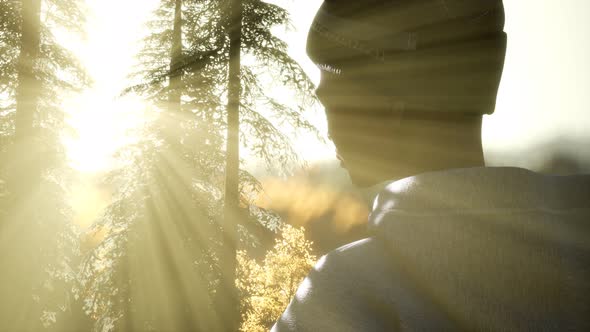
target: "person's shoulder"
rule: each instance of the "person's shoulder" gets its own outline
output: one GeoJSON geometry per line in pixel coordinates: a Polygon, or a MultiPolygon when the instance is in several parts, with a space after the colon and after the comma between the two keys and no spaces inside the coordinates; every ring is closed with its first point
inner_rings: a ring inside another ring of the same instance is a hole
{"type": "Polygon", "coordinates": [[[367,238],[350,243],[333,250],[321,257],[318,261],[315,268],[316,270],[328,272],[328,270],[333,269],[345,268],[350,271],[352,269],[357,269],[365,271],[369,266],[376,264],[383,259],[386,259],[385,249],[381,242],[382,240],[372,237],[367,238]]]}
{"type": "Polygon", "coordinates": [[[383,279],[387,277],[388,273],[388,259],[387,248],[383,244],[381,239],[373,237],[369,237],[340,247],[326,254],[319,259],[311,272],[309,276],[319,283],[325,283],[330,285],[335,288],[342,289],[343,285],[355,286],[358,290],[378,287],[383,284],[383,279]]]}
{"type": "Polygon", "coordinates": [[[357,331],[361,330],[380,331],[396,331],[392,326],[396,326],[396,321],[391,319],[394,312],[392,296],[390,296],[391,280],[384,268],[387,264],[378,239],[374,238],[367,238],[349,244],[336,249],[321,257],[314,267],[300,285],[292,301],[274,327],[272,331],[357,331]]]}

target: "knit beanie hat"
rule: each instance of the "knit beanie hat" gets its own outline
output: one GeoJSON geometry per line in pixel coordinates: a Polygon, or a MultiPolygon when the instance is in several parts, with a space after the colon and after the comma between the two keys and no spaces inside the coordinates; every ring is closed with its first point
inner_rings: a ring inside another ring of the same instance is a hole
{"type": "Polygon", "coordinates": [[[321,70],[321,82],[317,92],[325,107],[337,110],[343,107],[369,111],[373,109],[400,109],[406,112],[445,112],[487,114],[493,113],[506,50],[506,35],[503,30],[504,24],[504,12],[502,0],[325,0],[316,15],[309,32],[307,43],[307,53],[321,70]]]}

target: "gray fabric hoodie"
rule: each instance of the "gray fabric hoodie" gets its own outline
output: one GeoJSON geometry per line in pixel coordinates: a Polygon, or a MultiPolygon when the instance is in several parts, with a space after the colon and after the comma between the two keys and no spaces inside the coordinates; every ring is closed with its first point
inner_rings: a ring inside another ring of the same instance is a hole
{"type": "Polygon", "coordinates": [[[300,286],[293,300],[271,331],[425,331],[442,330],[485,331],[590,331],[590,176],[547,176],[517,168],[486,168],[458,169],[422,174],[391,183],[377,197],[369,222],[371,237],[340,248],[322,257],[300,286]]]}

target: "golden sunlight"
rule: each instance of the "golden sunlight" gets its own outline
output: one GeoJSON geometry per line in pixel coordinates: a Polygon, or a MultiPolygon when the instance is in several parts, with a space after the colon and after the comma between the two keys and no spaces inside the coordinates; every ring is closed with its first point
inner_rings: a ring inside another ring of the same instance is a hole
{"type": "Polygon", "coordinates": [[[579,301],[590,277],[582,263],[590,261],[589,227],[590,175],[590,153],[577,141],[589,142],[590,76],[580,74],[589,68],[590,46],[578,47],[585,38],[580,21],[590,24],[581,8],[569,2],[499,0],[447,3],[443,1],[215,0],[0,0],[0,254],[0,332],[118,331],[290,331],[304,325],[312,330],[391,329],[442,323],[471,330],[502,330],[584,324],[588,300],[579,301]],[[397,295],[410,294],[415,305],[402,312],[395,307],[397,295]],[[490,113],[496,100],[495,114],[485,119],[481,136],[481,113],[490,113]],[[534,147],[540,140],[555,140],[549,146],[534,147]],[[497,99],[495,90],[504,70],[497,99]]]}
{"type": "Polygon", "coordinates": [[[69,102],[66,108],[69,116],[68,123],[76,133],[65,138],[65,143],[67,150],[70,165],[79,171],[85,173],[94,173],[109,170],[116,166],[113,157],[114,152],[136,139],[129,133],[144,121],[141,116],[144,105],[140,100],[132,97],[124,97],[115,99],[103,96],[95,91],[90,91],[80,97],[69,102]]]}
{"type": "Polygon", "coordinates": [[[83,38],[61,30],[54,31],[56,37],[74,53],[88,70],[89,75],[93,81],[92,86],[79,94],[65,100],[63,104],[68,126],[70,130],[62,135],[69,165],[80,173],[79,181],[69,192],[69,202],[74,214],[74,223],[83,230],[88,229],[103,212],[105,207],[111,202],[110,194],[93,180],[96,176],[118,167],[115,156],[116,152],[139,138],[133,130],[141,128],[145,121],[146,104],[137,96],[120,96],[121,92],[130,84],[127,76],[134,63],[140,40],[145,32],[144,24],[158,1],[130,0],[121,2],[109,0],[87,0],[86,4],[88,11],[87,21],[83,38]]]}
{"type": "Polygon", "coordinates": [[[73,187],[70,197],[70,203],[73,209],[74,217],[73,222],[82,229],[88,229],[92,224],[94,220],[98,217],[111,201],[111,194],[108,189],[98,185],[95,182],[93,178],[83,180],[78,184],[73,187]]]}
{"type": "Polygon", "coordinates": [[[82,61],[94,82],[93,86],[81,94],[65,102],[64,108],[68,116],[68,123],[75,133],[65,138],[70,164],[76,169],[85,173],[93,173],[107,170],[115,165],[112,156],[115,151],[129,143],[133,139],[128,132],[142,123],[141,114],[145,106],[139,99],[131,96],[118,97],[129,82],[127,76],[135,61],[135,56],[139,42],[145,32],[144,24],[157,1],[127,1],[121,2],[88,0],[87,4],[89,13],[86,38],[78,39],[71,35],[61,35],[64,42],[82,61]],[[116,5],[118,11],[111,10],[116,5]]]}

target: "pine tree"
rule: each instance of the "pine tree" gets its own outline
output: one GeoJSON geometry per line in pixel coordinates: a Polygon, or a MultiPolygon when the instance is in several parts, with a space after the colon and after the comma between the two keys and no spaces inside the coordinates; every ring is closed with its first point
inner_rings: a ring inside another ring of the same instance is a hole
{"type": "MultiPolygon", "coordinates": [[[[230,40],[229,1],[164,0],[147,26],[152,33],[145,39],[145,49],[139,54],[138,83],[124,93],[138,93],[154,104],[156,117],[144,129],[141,141],[124,149],[121,153],[128,165],[113,173],[107,181],[118,190],[113,203],[91,231],[102,236],[98,245],[88,252],[81,271],[82,284],[77,292],[86,299],[86,309],[95,320],[95,328],[106,331],[142,329],[159,331],[168,330],[236,330],[239,322],[226,316],[219,295],[231,287],[224,287],[224,283],[233,284],[233,277],[221,279],[223,269],[234,264],[226,257],[235,257],[235,247],[224,251],[226,233],[222,232],[225,163],[228,123],[230,40]]],[[[309,102],[312,86],[304,72],[286,52],[286,44],[269,31],[274,25],[287,24],[287,13],[279,7],[260,1],[249,0],[243,3],[242,56],[259,59],[241,66],[241,93],[233,94],[239,97],[241,146],[274,167],[289,167],[297,158],[290,150],[289,137],[278,128],[278,124],[315,131],[302,115],[299,108],[282,105],[265,92],[265,84],[279,78],[309,102]]],[[[242,247],[247,241],[248,219],[263,224],[273,233],[278,227],[278,219],[263,211],[250,208],[248,212],[240,209],[235,235],[242,247]]],[[[233,180],[240,193],[233,198],[243,207],[262,189],[257,180],[236,164],[240,181],[233,180]]],[[[234,297],[235,314],[238,319],[237,304],[234,297]]]]}
{"type": "Polygon", "coordinates": [[[3,272],[0,278],[0,321],[6,330],[39,331],[43,325],[52,326],[59,307],[66,303],[65,281],[69,278],[66,274],[74,245],[73,233],[68,222],[68,210],[64,200],[65,172],[63,148],[57,137],[64,128],[64,116],[59,108],[60,98],[65,91],[85,86],[89,83],[81,67],[73,56],[55,41],[51,30],[56,26],[79,30],[83,19],[78,0],[0,0],[0,179],[4,179],[4,192],[0,197],[0,228],[0,251],[4,253],[0,261],[0,268],[3,272]]]}
{"type": "MultiPolygon", "coordinates": [[[[187,51],[183,54],[183,62],[172,72],[181,71],[186,73],[185,83],[186,109],[217,114],[224,114],[228,121],[223,125],[223,116],[217,116],[216,122],[227,127],[226,148],[224,202],[224,211],[221,228],[224,234],[220,253],[221,284],[216,293],[216,309],[226,320],[228,330],[236,330],[239,321],[237,292],[234,285],[236,265],[237,226],[242,218],[238,205],[240,195],[238,191],[239,155],[238,131],[241,116],[243,120],[243,143],[270,164],[277,161],[283,166],[289,163],[294,154],[288,152],[290,145],[287,138],[268,118],[268,114],[273,113],[295,127],[312,128],[299,112],[279,103],[264,92],[261,77],[265,75],[256,66],[263,65],[276,71],[274,78],[282,76],[283,82],[308,97],[312,86],[303,71],[286,53],[286,44],[271,33],[271,28],[276,25],[289,23],[287,13],[279,7],[260,1],[199,1],[186,3],[185,16],[183,27],[186,34],[187,51]],[[258,64],[243,67],[240,60],[241,53],[255,58],[258,64]],[[270,106],[266,114],[255,111],[262,104],[270,106]],[[222,103],[226,98],[227,104],[222,103]]],[[[147,83],[139,88],[157,95],[161,76],[165,75],[161,67],[150,66],[153,61],[147,61],[147,67],[152,68],[144,78],[147,83]]],[[[166,33],[155,33],[147,41],[162,40],[166,33]]],[[[154,59],[153,48],[148,47],[149,54],[154,59]]]]}
{"type": "Polygon", "coordinates": [[[216,303],[218,312],[227,319],[226,331],[234,331],[238,328],[240,319],[239,314],[239,302],[238,293],[235,283],[236,278],[238,234],[237,229],[240,217],[239,206],[239,130],[241,81],[240,75],[241,69],[242,28],[243,4],[242,0],[232,0],[229,5],[229,25],[227,33],[229,41],[228,55],[227,102],[227,124],[226,147],[224,200],[224,212],[222,218],[222,231],[224,235],[220,264],[221,272],[221,285],[217,292],[216,303]]]}

